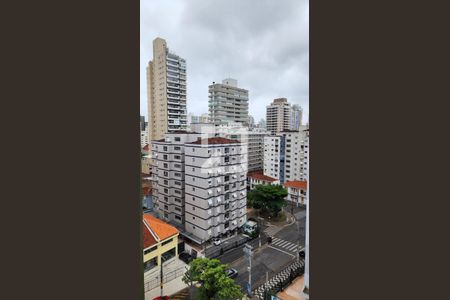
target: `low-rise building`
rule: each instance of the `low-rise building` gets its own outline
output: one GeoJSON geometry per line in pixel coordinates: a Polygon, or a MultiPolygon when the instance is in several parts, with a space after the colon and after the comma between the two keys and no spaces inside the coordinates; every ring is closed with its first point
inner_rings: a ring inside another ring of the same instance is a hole
{"type": "Polygon", "coordinates": [[[307,182],[305,181],[289,181],[285,183],[284,182],[284,187],[286,187],[288,191],[288,195],[286,199],[288,201],[297,206],[302,205],[306,205],[306,200],[307,182]]]}
{"type": "Polygon", "coordinates": [[[257,185],[261,185],[259,184],[266,185],[279,185],[280,181],[277,179],[263,174],[263,170],[258,170],[256,171],[252,171],[247,173],[247,178],[248,182],[247,184],[248,190],[252,190],[257,185]]]}
{"type": "Polygon", "coordinates": [[[144,247],[143,251],[144,257],[144,272],[150,271],[156,267],[161,265],[162,262],[167,262],[178,257],[178,237],[179,233],[177,229],[161,220],[156,218],[149,214],[143,214],[143,239],[144,247]]]}

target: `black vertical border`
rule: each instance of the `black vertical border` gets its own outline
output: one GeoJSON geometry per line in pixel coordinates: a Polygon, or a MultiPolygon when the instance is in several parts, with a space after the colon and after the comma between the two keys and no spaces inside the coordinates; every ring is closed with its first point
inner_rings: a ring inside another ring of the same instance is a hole
{"type": "Polygon", "coordinates": [[[44,1],[24,1],[2,8],[2,29],[7,31],[2,36],[2,71],[6,74],[2,86],[2,122],[3,170],[6,176],[1,193],[2,202],[8,207],[2,208],[2,244],[4,263],[2,268],[7,278],[2,287],[2,299],[22,298],[27,299],[143,299],[142,238],[142,205],[140,196],[139,87],[139,0],[121,2],[107,1],[86,1],[66,2],[44,1]]]}

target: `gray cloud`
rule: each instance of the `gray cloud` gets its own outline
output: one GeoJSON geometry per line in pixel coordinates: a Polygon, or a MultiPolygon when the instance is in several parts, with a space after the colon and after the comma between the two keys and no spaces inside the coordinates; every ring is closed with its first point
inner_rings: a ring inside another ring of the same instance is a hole
{"type": "Polygon", "coordinates": [[[170,49],[187,60],[187,94],[188,112],[200,114],[208,111],[208,86],[213,81],[219,82],[226,77],[232,77],[238,80],[239,87],[249,89],[250,99],[250,113],[257,121],[265,116],[265,107],[276,97],[286,97],[291,103],[301,105],[304,109],[304,119],[308,121],[309,101],[309,10],[308,1],[300,0],[216,0],[212,1],[198,0],[183,1],[179,0],[166,1],[162,0],[141,1],[141,114],[147,115],[146,70],[147,63],[152,57],[152,40],[158,36],[166,39],[170,49]]]}

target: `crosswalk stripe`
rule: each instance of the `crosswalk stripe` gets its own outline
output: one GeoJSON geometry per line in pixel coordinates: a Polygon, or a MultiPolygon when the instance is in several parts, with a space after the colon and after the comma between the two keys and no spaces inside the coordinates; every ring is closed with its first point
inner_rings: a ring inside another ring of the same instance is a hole
{"type": "Polygon", "coordinates": [[[283,247],[289,243],[288,241],[283,241],[282,243],[278,244],[278,246],[283,247]]]}
{"type": "Polygon", "coordinates": [[[291,245],[293,246],[286,248],[290,251],[293,251],[296,247],[297,249],[297,245],[291,245]]]}
{"type": "Polygon", "coordinates": [[[283,240],[279,240],[272,243],[275,245],[278,245],[284,242],[283,240]]]}
{"type": "Polygon", "coordinates": [[[274,236],[273,241],[279,241],[280,239],[275,237],[274,236]]]}

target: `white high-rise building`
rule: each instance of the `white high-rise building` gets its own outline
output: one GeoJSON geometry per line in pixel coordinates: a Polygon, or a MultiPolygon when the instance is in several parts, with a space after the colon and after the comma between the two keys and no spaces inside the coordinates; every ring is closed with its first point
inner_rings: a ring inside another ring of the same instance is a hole
{"type": "Polygon", "coordinates": [[[158,217],[178,227],[183,235],[196,243],[201,244],[211,238],[234,232],[246,222],[246,199],[247,149],[246,145],[238,141],[219,137],[209,137],[207,133],[197,133],[182,131],[176,131],[165,135],[164,139],[152,141],[153,171],[153,190],[154,210],[158,217]]]}
{"type": "Polygon", "coordinates": [[[278,179],[282,183],[289,181],[305,181],[308,171],[308,155],[309,140],[308,142],[309,130],[303,125],[300,131],[292,131],[286,130],[277,135],[272,135],[264,137],[264,175],[278,179]]]}
{"type": "Polygon", "coordinates": [[[303,112],[301,107],[299,105],[295,104],[291,107],[291,130],[299,130],[301,125],[302,125],[302,116],[303,112]]]}
{"type": "Polygon", "coordinates": [[[185,144],[193,142],[201,138],[200,134],[179,131],[166,134],[164,139],[152,141],[152,155],[153,161],[152,170],[153,192],[154,210],[158,217],[174,225],[179,228],[184,226],[185,190],[185,144]]]}
{"type": "Polygon", "coordinates": [[[229,78],[223,80],[221,84],[213,82],[213,84],[209,86],[209,116],[212,123],[216,125],[224,125],[235,122],[248,125],[248,107],[249,97],[248,90],[244,89],[238,87],[237,80],[229,78]]]}
{"type": "Polygon", "coordinates": [[[269,132],[262,128],[254,128],[250,130],[245,126],[240,123],[232,122],[226,125],[221,125],[215,126],[212,124],[195,124],[191,125],[191,131],[199,132],[206,134],[210,137],[222,137],[238,141],[246,145],[248,150],[248,163],[247,168],[249,172],[252,171],[263,170],[264,152],[264,137],[269,135],[269,132]]]}
{"type": "Polygon", "coordinates": [[[215,237],[234,232],[246,223],[246,170],[247,150],[244,144],[237,141],[219,137],[213,137],[185,144],[185,230],[201,241],[205,241],[215,237]]]}

